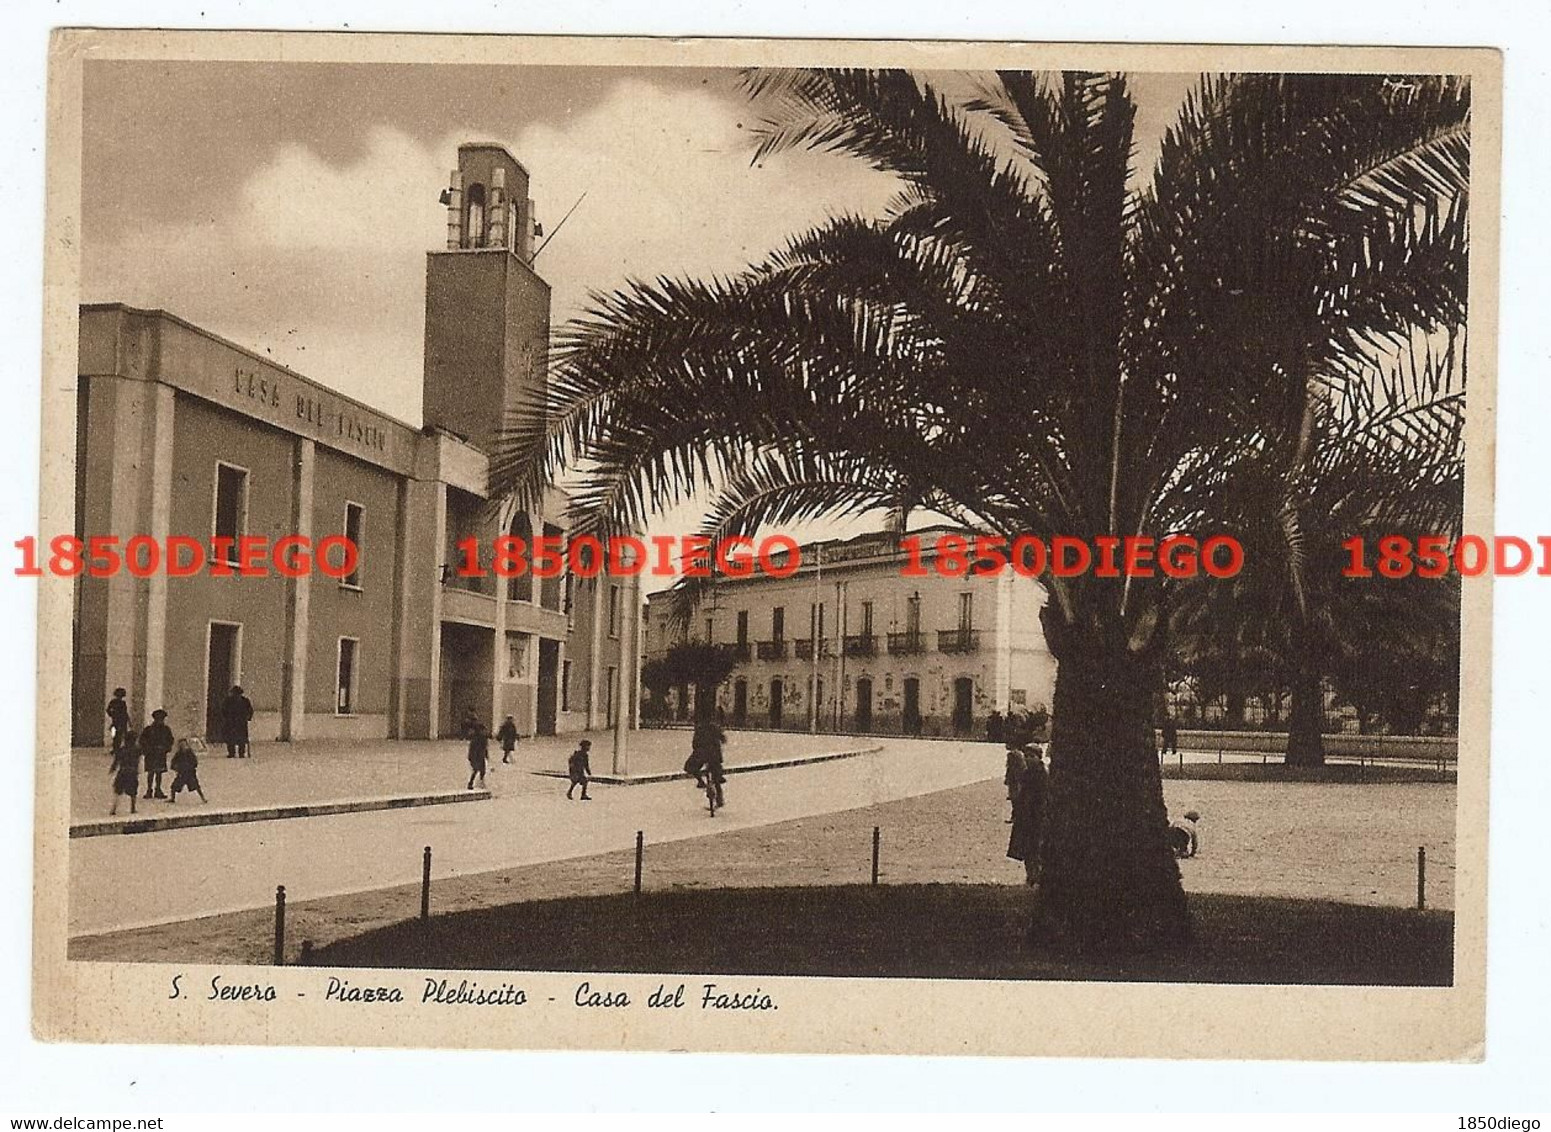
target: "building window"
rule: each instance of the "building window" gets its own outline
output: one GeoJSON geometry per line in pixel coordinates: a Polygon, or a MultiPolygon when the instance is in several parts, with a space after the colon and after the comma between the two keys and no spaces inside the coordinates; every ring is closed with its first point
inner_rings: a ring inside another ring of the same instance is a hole
{"type": "Polygon", "coordinates": [[[861,635],[870,638],[873,634],[873,623],[874,603],[869,600],[861,603],[861,635]]]}
{"type": "Polygon", "coordinates": [[[508,680],[519,680],[523,676],[527,637],[519,635],[508,637],[508,680]]]}
{"type": "Polygon", "coordinates": [[[354,715],[356,693],[356,679],[359,642],[352,638],[340,638],[339,645],[336,685],[337,689],[336,712],[340,715],[354,715]]]}
{"type": "Polygon", "coordinates": [[[232,540],[227,561],[235,562],[237,557],[236,542],[245,531],[248,496],[248,471],[237,466],[217,461],[216,474],[213,532],[216,537],[232,540]]]}
{"type": "Polygon", "coordinates": [[[572,668],[572,661],[568,659],[562,662],[560,686],[560,712],[570,712],[570,692],[572,668]]]}
{"type": "Polygon", "coordinates": [[[906,633],[913,637],[920,633],[920,623],[921,603],[919,593],[912,595],[906,602],[906,633]]]}
{"type": "Polygon", "coordinates": [[[469,186],[466,192],[467,212],[464,246],[468,248],[476,248],[485,246],[485,191],[483,185],[475,183],[469,186]]]}
{"type": "Polygon", "coordinates": [[[737,613],[736,632],[736,643],[741,646],[748,644],[748,629],[749,623],[747,611],[741,611],[737,613]]]}
{"type": "Polygon", "coordinates": [[[620,634],[619,620],[620,610],[620,587],[610,585],[608,607],[608,631],[611,638],[618,638],[620,634]]]}
{"type": "Polygon", "coordinates": [[[713,643],[714,637],[714,618],[708,617],[705,621],[705,640],[707,644],[713,643]]]}
{"type": "Polygon", "coordinates": [[[356,569],[340,583],[347,587],[360,589],[360,564],[364,530],[364,505],[347,501],[345,511],[344,537],[357,548],[356,569]]]}
{"type": "Polygon", "coordinates": [[[784,641],[784,607],[778,606],[772,610],[772,640],[777,642],[784,641]]]}
{"type": "Polygon", "coordinates": [[[973,592],[964,592],[959,595],[959,630],[968,632],[973,626],[973,592]]]}

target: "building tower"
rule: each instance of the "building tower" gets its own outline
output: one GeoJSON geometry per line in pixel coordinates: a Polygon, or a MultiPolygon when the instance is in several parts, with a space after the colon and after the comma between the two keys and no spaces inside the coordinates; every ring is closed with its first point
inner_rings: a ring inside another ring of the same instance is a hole
{"type": "Polygon", "coordinates": [[[423,424],[447,430],[488,453],[509,414],[532,405],[544,394],[550,315],[550,287],[533,270],[535,224],[527,171],[500,144],[467,142],[458,148],[458,165],[442,198],[447,207],[447,247],[428,253],[427,269],[423,401],[423,424]]]}

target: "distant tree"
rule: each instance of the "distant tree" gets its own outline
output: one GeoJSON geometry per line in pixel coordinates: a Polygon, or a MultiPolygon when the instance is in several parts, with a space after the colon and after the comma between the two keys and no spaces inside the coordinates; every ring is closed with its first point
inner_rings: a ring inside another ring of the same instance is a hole
{"type": "Polygon", "coordinates": [[[703,642],[685,642],[671,647],[663,660],[670,685],[691,686],[695,688],[695,712],[697,721],[714,718],[716,690],[729,678],[737,662],[732,650],[725,647],[703,642]]]}
{"type": "Polygon", "coordinates": [[[642,687],[648,692],[649,718],[657,719],[665,718],[668,712],[667,698],[676,681],[672,670],[664,657],[652,657],[644,662],[641,669],[641,677],[642,687]]]}

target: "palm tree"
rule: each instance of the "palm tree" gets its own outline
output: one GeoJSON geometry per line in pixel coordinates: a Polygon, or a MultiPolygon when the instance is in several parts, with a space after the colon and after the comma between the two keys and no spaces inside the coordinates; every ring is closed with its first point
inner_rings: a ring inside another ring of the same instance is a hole
{"type": "Polygon", "coordinates": [[[1458,537],[1463,511],[1465,369],[1461,327],[1443,326],[1437,342],[1417,341],[1371,366],[1363,379],[1320,388],[1306,406],[1304,427],[1282,444],[1262,444],[1226,461],[1188,504],[1245,545],[1246,568],[1227,584],[1192,579],[1174,597],[1172,630],[1187,652],[1204,656],[1274,654],[1288,675],[1291,697],[1286,761],[1291,765],[1323,764],[1324,680],[1341,675],[1350,687],[1360,669],[1372,674],[1408,657],[1416,664],[1433,651],[1439,628],[1458,638],[1458,588],[1450,578],[1345,577],[1347,539],[1363,538],[1370,562],[1381,539],[1398,533],[1458,537]]]}
{"type": "MultiPolygon", "coordinates": [[[[1431,325],[1443,297],[1463,291],[1462,233],[1468,160],[1468,90],[1451,78],[1263,75],[1204,77],[1168,133],[1150,183],[1139,189],[1131,171],[1135,107],[1124,75],[998,73],[973,102],[959,104],[906,71],[751,71],[745,87],[769,109],[754,159],[794,146],[838,151],[900,178],[903,192],[884,218],[833,217],[731,279],[638,281],[604,296],[558,334],[546,395],[510,423],[491,472],[492,491],[532,500],[562,467],[586,464],[575,502],[581,521],[622,532],[710,484],[720,492],[705,523],[713,536],[826,515],[923,508],[1002,536],[1162,537],[1227,458],[1296,436],[1321,374],[1333,382],[1402,328],[1431,325]]],[[[1190,926],[1150,739],[1151,708],[1166,640],[1168,590],[1162,578],[1100,578],[1049,579],[1041,624],[1058,669],[1052,703],[1051,786],[1034,936],[1073,948],[1149,947],[1187,939],[1190,926]]]]}

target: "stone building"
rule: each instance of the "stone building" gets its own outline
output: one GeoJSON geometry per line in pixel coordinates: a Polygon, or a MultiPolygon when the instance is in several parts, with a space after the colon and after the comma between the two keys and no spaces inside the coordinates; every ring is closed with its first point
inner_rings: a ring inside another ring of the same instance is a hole
{"type": "Polygon", "coordinates": [[[534,270],[534,224],[526,170],[498,144],[466,144],[446,190],[447,246],[428,252],[423,370],[423,426],[417,429],[164,311],[99,303],[80,312],[76,491],[77,537],[186,537],[210,549],[213,537],[312,540],[344,534],[359,546],[357,570],[347,577],[226,574],[219,563],[176,578],[164,570],[77,580],[73,652],[74,742],[101,743],[111,689],[125,687],[137,728],[160,705],[179,734],[220,735],[218,704],[230,685],[241,684],[255,707],[255,740],[418,738],[455,735],[466,712],[492,724],[510,712],[525,734],[606,726],[635,680],[630,648],[621,649],[621,596],[609,582],[460,576],[461,540],[476,538],[486,567],[495,535],[565,534],[566,497],[553,489],[534,513],[493,506],[486,495],[488,453],[506,414],[523,411],[543,392],[550,317],[550,287],[534,270]]]}
{"type": "MultiPolygon", "coordinates": [[[[910,532],[921,539],[925,576],[907,576],[908,557],[895,534],[882,533],[800,547],[800,568],[788,578],[777,579],[756,572],[743,579],[719,577],[686,626],[669,617],[667,590],[648,597],[646,656],[660,657],[681,640],[707,641],[731,650],[737,662],[732,675],[718,690],[717,706],[730,726],[950,735],[982,732],[989,712],[1050,705],[1056,663],[1046,647],[1038,616],[1046,595],[1037,581],[1007,571],[995,576],[946,577],[935,570],[935,540],[939,535],[960,533],[946,527],[910,532]]],[[[669,715],[688,715],[682,692],[674,692],[669,715]]]]}

